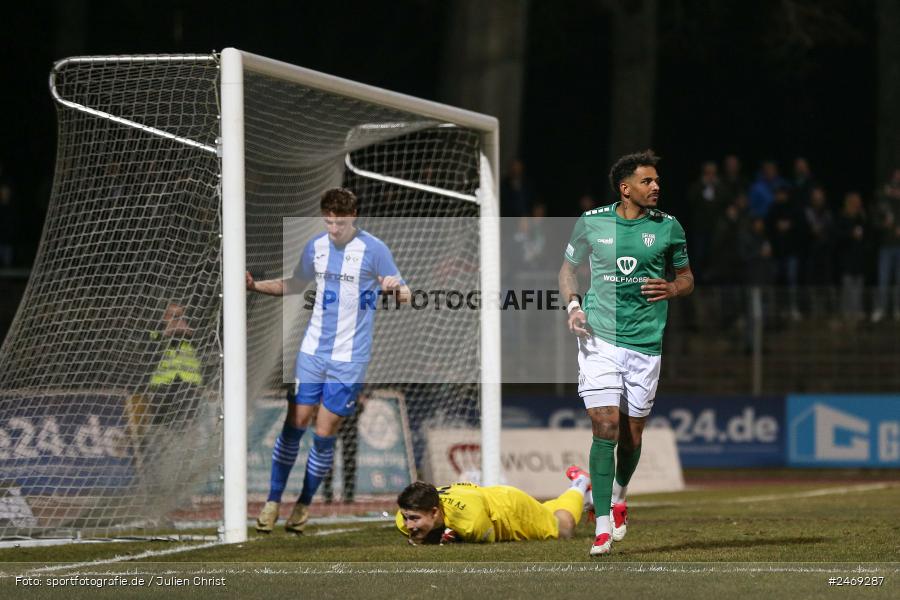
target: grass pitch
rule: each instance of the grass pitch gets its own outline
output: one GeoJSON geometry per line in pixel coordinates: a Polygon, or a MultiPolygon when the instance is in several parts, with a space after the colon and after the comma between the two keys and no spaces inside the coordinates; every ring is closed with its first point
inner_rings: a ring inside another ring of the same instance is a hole
{"type": "Polygon", "coordinates": [[[126,542],[6,549],[0,551],[0,596],[26,598],[159,596],[192,598],[223,595],[245,598],[301,597],[306,598],[419,598],[596,597],[599,591],[621,597],[724,598],[762,593],[777,598],[844,596],[862,594],[886,598],[900,597],[900,484],[888,481],[843,483],[773,482],[734,486],[712,485],[680,493],[637,496],[630,502],[629,535],[600,560],[587,556],[593,526],[582,521],[576,539],[564,541],[425,547],[409,547],[389,520],[312,526],[302,537],[277,532],[263,537],[251,532],[248,543],[228,546],[163,542],[126,542]],[[123,584],[117,575],[145,581],[142,585],[123,584]],[[15,577],[29,576],[40,583],[27,586],[15,577]]]}

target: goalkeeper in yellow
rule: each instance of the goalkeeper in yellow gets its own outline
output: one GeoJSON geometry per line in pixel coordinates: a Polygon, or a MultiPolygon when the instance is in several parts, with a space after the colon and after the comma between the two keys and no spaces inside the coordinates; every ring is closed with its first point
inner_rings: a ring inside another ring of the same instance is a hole
{"type": "Polygon", "coordinates": [[[396,515],[396,525],[412,545],[457,542],[484,543],[512,541],[560,539],[571,538],[584,510],[585,494],[591,487],[588,473],[572,465],[565,474],[572,480],[572,486],[556,499],[542,503],[519,489],[509,486],[496,486],[482,487],[472,483],[458,483],[438,488],[425,482],[416,482],[408,486],[398,497],[399,510],[396,515]]]}

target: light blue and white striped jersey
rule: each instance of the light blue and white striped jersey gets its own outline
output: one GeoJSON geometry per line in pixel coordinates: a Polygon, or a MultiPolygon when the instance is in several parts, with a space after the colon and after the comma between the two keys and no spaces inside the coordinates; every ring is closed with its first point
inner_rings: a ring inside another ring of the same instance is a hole
{"type": "Polygon", "coordinates": [[[387,246],[379,239],[360,229],[354,237],[342,247],[335,246],[324,232],[307,242],[294,273],[295,278],[316,281],[315,305],[300,348],[300,352],[332,360],[348,362],[368,362],[371,356],[372,336],[379,283],[378,277],[399,276],[399,271],[387,246]]]}

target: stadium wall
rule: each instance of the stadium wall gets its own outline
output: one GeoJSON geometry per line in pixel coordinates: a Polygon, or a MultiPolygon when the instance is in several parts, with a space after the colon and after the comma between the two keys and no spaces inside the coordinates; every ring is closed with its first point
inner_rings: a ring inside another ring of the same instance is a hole
{"type": "MultiPolygon", "coordinates": [[[[648,427],[671,427],[675,435],[682,467],[801,467],[900,468],[900,395],[797,395],[784,396],[708,395],[658,395],[648,427]]],[[[506,395],[504,399],[503,429],[546,427],[590,429],[590,421],[577,397],[506,395]]]]}

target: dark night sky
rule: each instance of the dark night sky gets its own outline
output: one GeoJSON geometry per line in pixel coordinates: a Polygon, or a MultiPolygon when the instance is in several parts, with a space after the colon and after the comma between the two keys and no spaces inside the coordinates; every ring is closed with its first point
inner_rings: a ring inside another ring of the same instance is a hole
{"type": "MultiPolygon", "coordinates": [[[[851,187],[870,195],[876,180],[874,169],[876,85],[874,22],[872,3],[830,0],[850,33],[825,35],[810,48],[779,45],[781,25],[775,1],[720,3],[685,0],[661,3],[654,148],[663,156],[664,206],[678,215],[685,188],[703,162],[733,151],[744,158],[747,171],[754,171],[760,159],[773,156],[785,169],[795,154],[808,155],[818,176],[831,190],[833,199],[851,187]]],[[[78,54],[204,52],[231,46],[345,77],[438,101],[440,64],[447,50],[447,3],[424,0],[397,0],[393,2],[265,2],[228,4],[206,1],[117,2],[110,0],[86,0],[82,28],[55,2],[42,3],[45,12],[35,12],[28,2],[6,5],[3,26],[2,160],[27,210],[26,236],[36,237],[42,215],[38,196],[53,172],[55,115],[46,87],[50,65],[75,47],[78,54]]],[[[532,1],[531,6],[522,124],[522,153],[551,214],[571,214],[578,195],[587,189],[606,199],[606,136],[609,129],[609,19],[591,2],[532,1]]]]}

